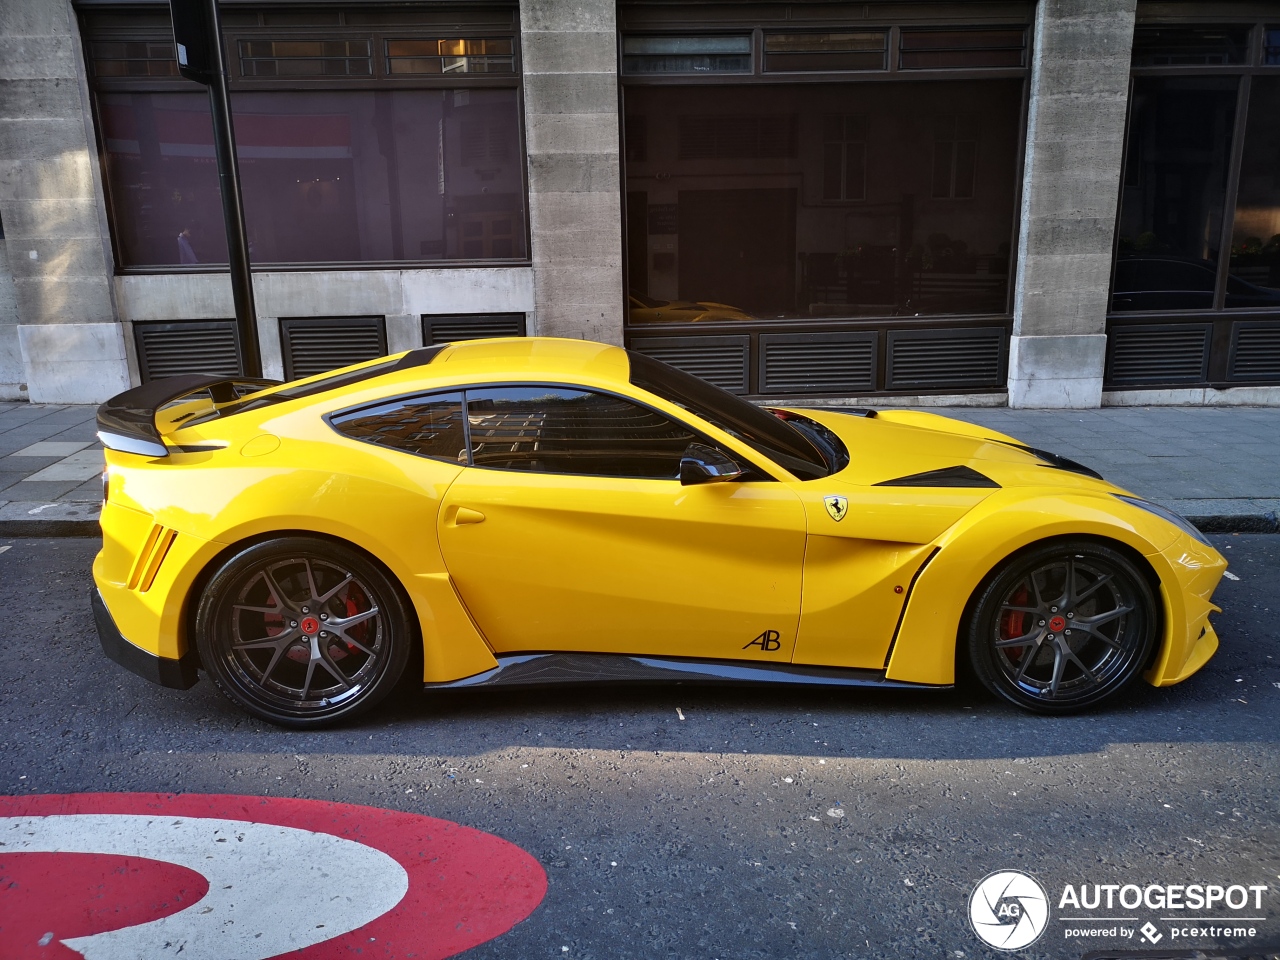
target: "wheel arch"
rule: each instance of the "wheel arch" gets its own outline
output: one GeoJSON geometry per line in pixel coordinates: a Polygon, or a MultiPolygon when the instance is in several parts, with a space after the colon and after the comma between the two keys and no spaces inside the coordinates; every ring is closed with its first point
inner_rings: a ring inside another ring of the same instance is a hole
{"type": "Polygon", "coordinates": [[[347,537],[320,530],[290,527],[247,534],[226,544],[209,558],[197,572],[184,599],[179,621],[184,631],[183,646],[195,652],[195,620],[200,598],[212,577],[234,556],[257,544],[290,537],[299,537],[330,542],[354,550],[384,573],[402,593],[407,607],[414,612],[409,626],[416,643],[408,669],[418,668],[424,680],[438,682],[460,679],[494,667],[497,663],[489,646],[475,627],[453,588],[447,574],[405,575],[369,548],[347,537]]]}
{"type": "Polygon", "coordinates": [[[964,641],[975,613],[978,599],[1005,566],[1032,551],[1056,542],[1073,542],[1087,541],[1116,550],[1126,556],[1143,575],[1157,600],[1156,619],[1157,641],[1143,667],[1144,672],[1157,659],[1167,639],[1165,625],[1168,621],[1167,598],[1158,574],[1148,558],[1126,541],[1095,533],[1083,534],[1059,534],[1029,542],[997,560],[972,589],[963,609],[955,639],[955,653],[954,670],[957,678],[968,673],[968,659],[964,647],[964,641]]]}
{"type": "Polygon", "coordinates": [[[1172,614],[1168,594],[1150,558],[1166,545],[1158,537],[1159,531],[1128,523],[1106,502],[1090,496],[1032,496],[1012,503],[1002,496],[991,497],[938,540],[939,552],[924,570],[908,601],[886,671],[887,679],[945,685],[955,683],[961,635],[976,595],[1003,564],[1025,551],[1056,540],[1089,539],[1120,550],[1142,570],[1159,600],[1161,624],[1156,645],[1157,653],[1167,645],[1172,614]]]}

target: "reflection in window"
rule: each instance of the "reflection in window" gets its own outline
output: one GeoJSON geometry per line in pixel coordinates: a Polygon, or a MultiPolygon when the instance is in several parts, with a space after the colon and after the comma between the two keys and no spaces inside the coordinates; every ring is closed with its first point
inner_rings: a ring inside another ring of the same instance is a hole
{"type": "Polygon", "coordinates": [[[352,438],[430,458],[465,464],[467,459],[461,392],[400,400],[350,413],[337,415],[332,420],[332,425],[341,433],[352,438]]]}
{"type": "Polygon", "coordinates": [[[746,35],[730,36],[628,36],[623,39],[622,73],[627,74],[688,74],[711,73],[749,73],[751,69],[751,37],[746,35]]]}
{"type": "Polygon", "coordinates": [[[1121,198],[1116,272],[1112,310],[1206,309],[1212,307],[1235,110],[1237,79],[1217,77],[1136,77],[1133,86],[1124,187],[1121,198]]]}
{"type": "Polygon", "coordinates": [[[1280,65],[1280,27],[1269,25],[1264,32],[1264,39],[1263,62],[1268,65],[1280,65]]]}
{"type": "Polygon", "coordinates": [[[1243,63],[1247,58],[1249,29],[1247,25],[1214,26],[1194,24],[1139,25],[1134,31],[1133,66],[1215,65],[1243,63]]]}
{"type": "Polygon", "coordinates": [[[866,194],[865,174],[867,141],[867,124],[865,115],[830,115],[824,119],[824,143],[823,200],[863,200],[866,194]]]}
{"type": "Polygon", "coordinates": [[[1016,78],[929,83],[720,86],[630,86],[626,92],[627,128],[646,130],[644,157],[628,156],[626,189],[629,252],[641,251],[628,271],[633,298],[629,318],[632,323],[693,319],[837,317],[1005,312],[1017,169],[1022,80],[1016,78]]]}
{"type": "Polygon", "coordinates": [[[434,75],[452,73],[514,73],[514,54],[512,38],[483,38],[477,39],[388,40],[386,44],[388,74],[397,75],[434,75]]]}
{"type": "Polygon", "coordinates": [[[680,460],[688,444],[698,439],[690,430],[652,411],[615,396],[559,387],[533,386],[468,391],[467,397],[472,456],[475,466],[545,473],[661,479],[677,479],[680,460]]]}
{"type": "Polygon", "coordinates": [[[1258,76],[1252,80],[1230,253],[1230,268],[1225,303],[1227,307],[1280,307],[1280,122],[1280,76],[1258,76]]]}
{"type": "Polygon", "coordinates": [[[372,75],[372,63],[369,40],[310,40],[306,41],[239,41],[241,72],[246,77],[368,77],[372,75]]]}
{"type": "MultiPolygon", "coordinates": [[[[520,129],[515,90],[327,90],[311,92],[234,92],[232,96],[251,259],[258,263],[366,262],[525,258],[524,194],[519,145],[520,129]]],[[[226,247],[207,96],[197,93],[102,93],[97,98],[119,259],[124,266],[226,263],[226,247]]]]}
{"type": "Polygon", "coordinates": [[[94,77],[177,77],[178,73],[173,42],[164,41],[97,41],[89,44],[90,60],[94,77]]]}

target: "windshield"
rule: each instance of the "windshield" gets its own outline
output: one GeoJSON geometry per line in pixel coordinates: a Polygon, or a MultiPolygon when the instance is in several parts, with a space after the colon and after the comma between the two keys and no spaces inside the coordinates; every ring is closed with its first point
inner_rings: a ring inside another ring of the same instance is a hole
{"type": "Polygon", "coordinates": [[[630,382],[698,416],[752,447],[802,480],[816,479],[828,476],[833,472],[834,464],[829,464],[817,445],[802,432],[770,413],[716,386],[655,359],[632,351],[627,351],[630,362],[630,382]]]}

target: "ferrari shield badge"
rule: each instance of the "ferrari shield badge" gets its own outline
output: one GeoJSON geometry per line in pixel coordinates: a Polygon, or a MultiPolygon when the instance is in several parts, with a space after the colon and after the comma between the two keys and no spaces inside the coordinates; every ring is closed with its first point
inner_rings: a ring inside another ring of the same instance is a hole
{"type": "Polygon", "coordinates": [[[846,497],[837,495],[824,496],[824,503],[827,511],[834,521],[840,522],[846,514],[848,509],[846,497]]]}

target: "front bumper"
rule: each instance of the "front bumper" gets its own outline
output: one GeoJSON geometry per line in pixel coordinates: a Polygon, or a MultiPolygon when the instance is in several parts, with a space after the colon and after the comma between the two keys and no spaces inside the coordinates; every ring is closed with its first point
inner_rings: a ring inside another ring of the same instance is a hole
{"type": "Polygon", "coordinates": [[[169,688],[184,690],[193,686],[198,680],[197,666],[198,662],[193,649],[178,659],[160,657],[132,644],[120,633],[97,587],[90,589],[92,608],[101,646],[108,657],[144,679],[169,688]]]}

